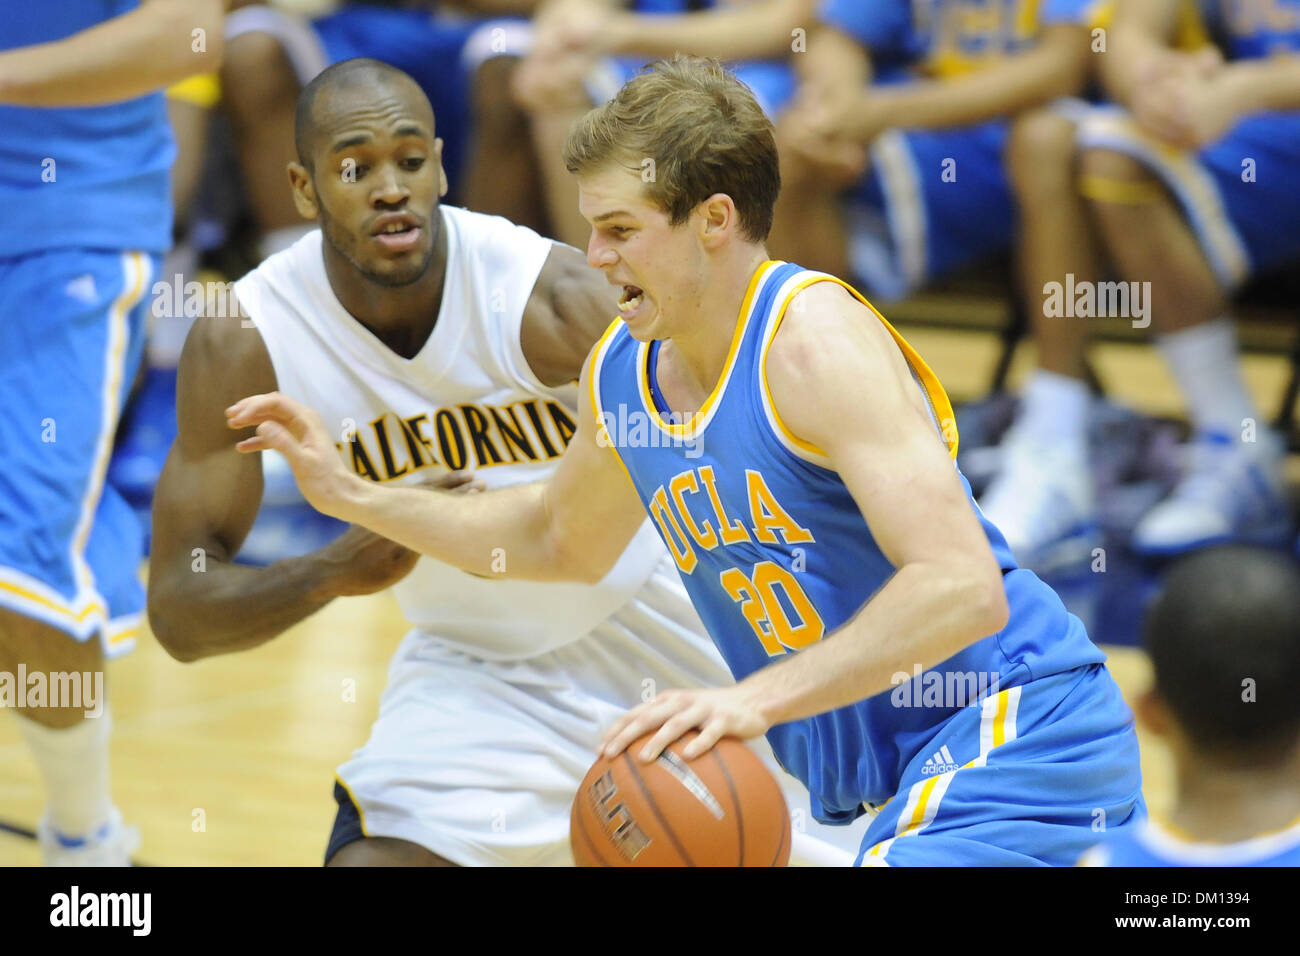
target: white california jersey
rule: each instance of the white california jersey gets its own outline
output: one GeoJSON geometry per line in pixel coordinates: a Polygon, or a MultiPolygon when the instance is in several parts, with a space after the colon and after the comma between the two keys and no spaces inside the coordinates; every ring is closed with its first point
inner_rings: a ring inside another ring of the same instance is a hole
{"type": "MultiPolygon", "coordinates": [[[[502,218],[442,205],[442,224],[447,233],[447,267],[440,311],[430,338],[412,360],[397,355],[345,310],[334,295],[325,273],[319,229],[272,257],[235,284],[238,300],[266,343],[280,391],[316,409],[337,434],[340,453],[356,473],[382,483],[418,484],[456,470],[471,470],[491,488],[544,479],[552,472],[577,426],[577,385],[549,388],[538,381],[523,356],[520,338],[522,314],[553,242],[502,218]]],[[[629,600],[649,577],[666,552],[647,521],[611,573],[597,585],[484,579],[425,557],[394,590],[406,617],[418,628],[481,659],[531,658],[580,638],[629,600]]],[[[509,571],[509,553],[496,556],[509,571]]]]}

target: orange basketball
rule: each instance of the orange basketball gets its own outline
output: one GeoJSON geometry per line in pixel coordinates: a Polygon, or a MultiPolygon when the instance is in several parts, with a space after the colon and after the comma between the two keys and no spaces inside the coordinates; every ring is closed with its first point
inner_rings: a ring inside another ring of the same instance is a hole
{"type": "Polygon", "coordinates": [[[571,844],[577,866],[656,867],[693,866],[787,866],[791,850],[790,819],[782,792],[770,772],[753,752],[736,738],[724,738],[708,752],[688,762],[680,753],[695,734],[693,730],[669,746],[655,761],[647,765],[634,757],[652,735],[645,735],[612,760],[598,759],[581,783],[571,811],[571,844]]]}

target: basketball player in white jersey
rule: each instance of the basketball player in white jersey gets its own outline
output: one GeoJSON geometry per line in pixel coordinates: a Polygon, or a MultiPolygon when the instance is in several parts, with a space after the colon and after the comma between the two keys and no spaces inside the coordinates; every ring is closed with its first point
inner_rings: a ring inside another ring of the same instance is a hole
{"type": "MultiPolygon", "coordinates": [[[[240,310],[254,321],[208,317],[195,324],[180,364],[179,433],[156,492],[149,601],[150,619],[161,643],[182,662],[239,650],[270,640],[335,597],[392,588],[413,628],[396,653],[371,738],[338,772],[339,813],[326,855],[329,865],[569,864],[568,807],[609,723],[661,687],[724,685],[733,681],[695,614],[665,549],[647,522],[609,574],[595,585],[494,580],[471,576],[355,527],[321,551],[259,569],[231,564],[258,510],[262,484],[260,458],[235,451],[242,434],[227,429],[223,409],[246,395],[277,390],[304,402],[337,427],[339,452],[355,472],[377,482],[454,484],[469,470],[488,488],[533,481],[549,475],[576,429],[577,379],[587,352],[617,310],[614,292],[579,252],[504,220],[438,204],[446,185],[429,101],[406,74],[371,59],[333,65],[303,90],[296,121],[299,159],[289,170],[297,208],[321,227],[235,284],[240,310]],[[206,552],[206,572],[191,571],[195,547],[206,552]]],[[[861,834],[814,824],[800,787],[778,771],[796,816],[795,861],[848,864],[861,834]]]]}

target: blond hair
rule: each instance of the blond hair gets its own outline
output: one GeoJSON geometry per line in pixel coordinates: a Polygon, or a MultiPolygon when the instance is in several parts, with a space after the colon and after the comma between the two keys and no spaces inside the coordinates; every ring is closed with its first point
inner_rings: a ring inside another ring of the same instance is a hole
{"type": "Polygon", "coordinates": [[[668,215],[671,226],[681,225],[698,204],[715,193],[727,194],[736,206],[741,233],[754,243],[764,241],[771,229],[774,207],[780,187],[779,166],[772,124],[762,111],[749,88],[715,60],[681,55],[651,64],[623,86],[613,100],[585,114],[571,129],[562,153],[568,172],[581,175],[613,163],[642,174],[647,197],[668,215]]]}

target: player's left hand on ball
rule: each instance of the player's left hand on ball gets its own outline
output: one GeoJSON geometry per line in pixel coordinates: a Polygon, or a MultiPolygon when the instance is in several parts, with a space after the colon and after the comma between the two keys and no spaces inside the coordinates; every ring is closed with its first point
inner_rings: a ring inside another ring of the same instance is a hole
{"type": "Polygon", "coordinates": [[[634,757],[645,762],[653,761],[670,744],[692,729],[698,729],[700,734],[681,751],[688,760],[710,750],[724,735],[745,739],[765,734],[770,725],[742,685],[728,688],[687,691],[669,691],[627,712],[606,733],[602,748],[604,757],[612,758],[642,736],[658,729],[646,746],[634,757]]]}
{"type": "Polygon", "coordinates": [[[226,409],[227,425],[233,429],[256,428],[256,434],[239,442],[235,447],[242,453],[258,452],[269,449],[279,452],[288,462],[302,495],[315,508],[323,513],[338,516],[349,482],[362,480],[347,472],[335,446],[334,439],[314,410],[277,392],[247,397],[226,409]]]}

